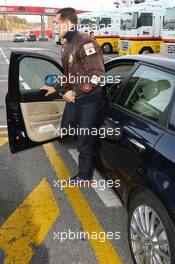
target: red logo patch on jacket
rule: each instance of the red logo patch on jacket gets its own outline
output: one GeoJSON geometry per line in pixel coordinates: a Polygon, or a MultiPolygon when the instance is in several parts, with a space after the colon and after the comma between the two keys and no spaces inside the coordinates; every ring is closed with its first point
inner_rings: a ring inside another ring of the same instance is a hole
{"type": "Polygon", "coordinates": [[[96,51],[94,47],[93,43],[87,43],[89,44],[85,44],[84,47],[86,55],[88,56],[96,53],[96,51]]]}
{"type": "Polygon", "coordinates": [[[84,84],[82,88],[83,91],[86,92],[90,92],[92,89],[92,85],[90,84],[84,84]]]}

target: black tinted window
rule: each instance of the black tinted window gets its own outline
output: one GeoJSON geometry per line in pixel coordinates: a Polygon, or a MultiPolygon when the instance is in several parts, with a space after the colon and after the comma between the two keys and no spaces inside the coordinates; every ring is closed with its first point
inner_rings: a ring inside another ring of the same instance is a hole
{"type": "MultiPolygon", "coordinates": [[[[119,88],[122,82],[128,75],[130,71],[131,71],[135,64],[134,63],[132,64],[121,64],[114,66],[106,71],[105,79],[105,83],[109,89],[109,85],[110,87],[110,93],[111,99],[110,97],[111,102],[115,102],[116,99],[118,94],[119,88]]],[[[106,89],[106,86],[105,87],[106,89]]],[[[104,90],[105,92],[105,89],[104,90]]]]}
{"type": "Polygon", "coordinates": [[[115,66],[112,68],[106,71],[106,83],[108,83],[108,78],[109,80],[112,76],[112,78],[115,82],[115,78],[120,79],[118,80],[123,81],[127,76],[132,69],[134,65],[134,63],[132,64],[123,64],[115,66]]]}

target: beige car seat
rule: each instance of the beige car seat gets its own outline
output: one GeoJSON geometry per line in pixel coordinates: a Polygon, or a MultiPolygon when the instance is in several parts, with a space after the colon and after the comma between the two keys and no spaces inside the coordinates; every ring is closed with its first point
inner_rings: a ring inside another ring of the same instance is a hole
{"type": "Polygon", "coordinates": [[[147,102],[154,98],[154,97],[158,96],[159,93],[164,90],[169,89],[171,85],[169,81],[167,80],[160,80],[158,81],[152,81],[147,85],[144,88],[143,92],[140,96],[140,100],[136,101],[132,108],[135,112],[140,113],[145,116],[149,116],[150,118],[154,120],[158,120],[160,112],[152,107],[151,108],[147,102]]]}

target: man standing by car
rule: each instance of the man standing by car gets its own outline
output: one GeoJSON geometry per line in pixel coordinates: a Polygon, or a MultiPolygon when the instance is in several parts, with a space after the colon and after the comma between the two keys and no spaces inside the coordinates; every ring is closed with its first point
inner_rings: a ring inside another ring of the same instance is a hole
{"type": "MultiPolygon", "coordinates": [[[[71,183],[80,183],[84,180],[92,181],[93,163],[93,137],[91,133],[92,128],[96,128],[98,115],[103,96],[102,93],[101,83],[104,78],[105,73],[103,55],[100,47],[91,37],[79,33],[76,28],[77,22],[77,16],[73,8],[63,8],[58,13],[56,17],[56,22],[60,36],[66,40],[62,57],[62,62],[64,70],[64,74],[67,78],[66,86],[68,90],[63,97],[67,103],[64,111],[61,128],[66,128],[69,126],[73,127],[77,126],[80,133],[84,128],[85,134],[77,133],[77,148],[79,152],[79,170],[78,175],[74,176],[69,179],[71,183]],[[74,77],[74,82],[70,82],[71,77],[74,77]]],[[[53,87],[44,86],[42,89],[47,90],[46,96],[55,92],[57,90],[53,87]]]]}

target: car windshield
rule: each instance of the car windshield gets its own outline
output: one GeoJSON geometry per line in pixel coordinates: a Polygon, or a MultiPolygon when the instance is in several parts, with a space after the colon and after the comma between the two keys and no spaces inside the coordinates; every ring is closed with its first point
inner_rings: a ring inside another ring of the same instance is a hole
{"type": "Polygon", "coordinates": [[[175,7],[173,8],[166,9],[166,11],[164,19],[163,28],[169,30],[175,30],[175,7]]]}
{"type": "Polygon", "coordinates": [[[101,18],[101,20],[99,22],[99,27],[102,28],[106,28],[111,26],[111,18],[105,17],[101,18]]]}
{"type": "Polygon", "coordinates": [[[15,37],[22,37],[24,35],[20,34],[16,34],[15,37]]]}
{"type": "Polygon", "coordinates": [[[79,26],[81,29],[88,30],[88,29],[94,31],[92,30],[97,30],[99,27],[98,23],[99,21],[99,17],[91,17],[87,18],[80,18],[78,21],[79,26]]]}
{"type": "Polygon", "coordinates": [[[132,13],[126,13],[122,14],[121,19],[121,29],[124,30],[129,30],[134,28],[138,28],[137,27],[138,13],[136,12],[132,13]]]}
{"type": "Polygon", "coordinates": [[[81,25],[82,29],[83,27],[87,27],[89,24],[89,19],[82,19],[81,21],[81,25]]]}

